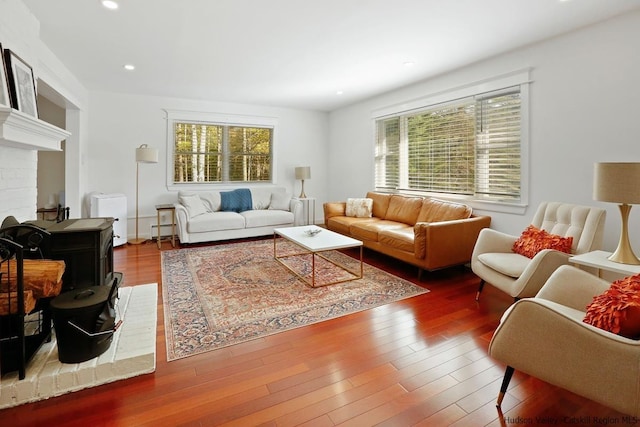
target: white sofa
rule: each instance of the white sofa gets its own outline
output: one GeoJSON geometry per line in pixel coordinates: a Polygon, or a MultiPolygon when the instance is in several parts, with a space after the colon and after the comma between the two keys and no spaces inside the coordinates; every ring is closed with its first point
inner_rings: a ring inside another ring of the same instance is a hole
{"type": "Polygon", "coordinates": [[[291,197],[283,187],[263,187],[259,188],[211,191],[178,191],[178,201],[175,205],[177,229],[179,240],[183,244],[232,239],[268,235],[273,233],[274,228],[301,225],[303,220],[303,209],[302,202],[291,197]]]}

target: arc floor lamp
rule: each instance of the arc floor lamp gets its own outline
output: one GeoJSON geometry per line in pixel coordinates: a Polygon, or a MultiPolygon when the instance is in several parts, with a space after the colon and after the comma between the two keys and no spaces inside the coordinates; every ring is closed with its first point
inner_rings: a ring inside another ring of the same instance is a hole
{"type": "Polygon", "coordinates": [[[129,243],[134,244],[139,244],[144,243],[147,239],[139,237],[139,171],[140,163],[158,163],[158,150],[154,148],[150,147],[146,144],[141,144],[136,150],[136,207],[135,230],[135,239],[129,240],[129,243]]]}

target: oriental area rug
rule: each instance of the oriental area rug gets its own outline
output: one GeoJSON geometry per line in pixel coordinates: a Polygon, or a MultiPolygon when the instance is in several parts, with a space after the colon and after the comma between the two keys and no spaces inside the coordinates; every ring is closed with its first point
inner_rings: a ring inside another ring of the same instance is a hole
{"type": "MultiPolygon", "coordinates": [[[[326,286],[311,288],[273,258],[273,239],[262,240],[165,251],[161,252],[165,330],[168,361],[175,360],[357,312],[428,292],[428,290],[369,265],[364,264],[364,278],[326,286]]],[[[340,280],[345,273],[333,264],[316,257],[316,283],[340,280]]],[[[289,265],[304,277],[311,273],[311,254],[287,258],[289,265]]],[[[324,256],[353,270],[359,270],[359,260],[337,251],[324,252],[324,256]]],[[[300,248],[282,239],[278,239],[278,255],[300,252],[300,248]]]]}

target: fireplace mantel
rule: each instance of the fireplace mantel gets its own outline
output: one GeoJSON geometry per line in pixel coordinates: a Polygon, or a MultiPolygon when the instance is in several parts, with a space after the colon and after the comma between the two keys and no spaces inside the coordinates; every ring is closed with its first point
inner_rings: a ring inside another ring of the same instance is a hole
{"type": "Polygon", "coordinates": [[[19,148],[29,150],[52,151],[61,151],[60,142],[72,134],[64,130],[38,119],[16,110],[8,107],[0,106],[0,146],[19,148]]]}

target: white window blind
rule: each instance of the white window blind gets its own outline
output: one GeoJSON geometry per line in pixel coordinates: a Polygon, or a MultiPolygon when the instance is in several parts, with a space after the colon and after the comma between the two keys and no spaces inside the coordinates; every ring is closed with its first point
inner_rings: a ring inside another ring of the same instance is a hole
{"type": "Polygon", "coordinates": [[[474,96],[376,120],[376,190],[388,191],[437,193],[501,201],[520,201],[521,192],[521,139],[520,86],[495,92],[474,96]]]}

